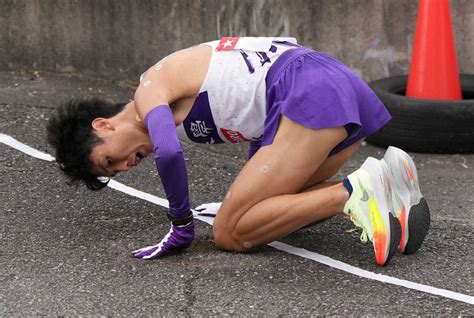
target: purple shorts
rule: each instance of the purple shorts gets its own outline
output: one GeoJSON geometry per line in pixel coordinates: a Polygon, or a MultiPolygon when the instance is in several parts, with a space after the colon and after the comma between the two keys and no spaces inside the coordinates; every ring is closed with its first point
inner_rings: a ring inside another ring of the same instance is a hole
{"type": "Polygon", "coordinates": [[[266,77],[267,101],[267,114],[262,142],[262,146],[272,143],[278,127],[280,116],[283,115],[295,122],[312,129],[343,127],[347,130],[348,136],[330,152],[330,156],[335,154],[361,139],[373,133],[379,129],[392,118],[381,101],[362,79],[359,75],[337,60],[325,54],[303,47],[299,47],[283,53],[271,67],[266,77]]]}

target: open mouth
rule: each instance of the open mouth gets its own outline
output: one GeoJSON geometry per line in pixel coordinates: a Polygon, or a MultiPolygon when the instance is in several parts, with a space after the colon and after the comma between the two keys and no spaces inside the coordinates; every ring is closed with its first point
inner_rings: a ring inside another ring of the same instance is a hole
{"type": "Polygon", "coordinates": [[[138,165],[146,156],[145,154],[141,152],[137,152],[135,158],[135,160],[134,165],[138,165]]]}

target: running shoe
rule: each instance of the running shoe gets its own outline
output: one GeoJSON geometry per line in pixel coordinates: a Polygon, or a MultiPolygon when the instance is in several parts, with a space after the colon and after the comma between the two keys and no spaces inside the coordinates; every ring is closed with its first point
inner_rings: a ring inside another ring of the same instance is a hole
{"type": "Polygon", "coordinates": [[[401,235],[401,228],[398,219],[394,217],[390,210],[391,206],[391,188],[389,178],[382,166],[381,162],[375,158],[369,157],[360,168],[351,174],[344,180],[344,184],[349,190],[350,196],[344,207],[344,213],[350,216],[351,221],[358,227],[362,228],[361,241],[365,242],[370,241],[374,244],[375,257],[377,264],[382,266],[387,265],[397,250],[401,235]]]}
{"type": "Polygon", "coordinates": [[[393,189],[392,194],[393,212],[400,222],[402,231],[399,247],[400,252],[407,254],[415,253],[421,246],[428,232],[430,225],[430,213],[428,205],[420,191],[415,163],[409,155],[401,149],[390,146],[387,150],[381,162],[389,175],[393,189]]]}

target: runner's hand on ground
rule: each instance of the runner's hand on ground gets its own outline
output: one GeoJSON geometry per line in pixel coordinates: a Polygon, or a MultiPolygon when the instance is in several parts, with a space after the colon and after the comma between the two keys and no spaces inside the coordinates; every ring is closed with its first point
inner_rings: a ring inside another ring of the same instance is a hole
{"type": "Polygon", "coordinates": [[[201,216],[215,217],[216,216],[221,205],[221,202],[217,202],[219,203],[211,203],[203,204],[195,208],[196,214],[196,215],[201,216]]]}
{"type": "Polygon", "coordinates": [[[192,219],[190,223],[180,226],[171,225],[170,231],[168,233],[158,244],[146,247],[136,250],[132,252],[134,258],[145,259],[151,259],[158,258],[162,256],[168,252],[173,251],[184,249],[190,246],[194,238],[195,232],[195,228],[194,219],[192,219]]]}

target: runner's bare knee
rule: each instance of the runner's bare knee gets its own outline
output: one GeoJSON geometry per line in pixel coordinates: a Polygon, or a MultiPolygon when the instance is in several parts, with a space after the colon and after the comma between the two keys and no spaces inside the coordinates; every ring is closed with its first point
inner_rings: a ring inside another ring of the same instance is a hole
{"type": "Polygon", "coordinates": [[[249,249],[248,244],[241,243],[235,236],[235,231],[232,229],[214,224],[213,228],[214,240],[217,247],[224,250],[235,252],[243,252],[249,249]]]}

